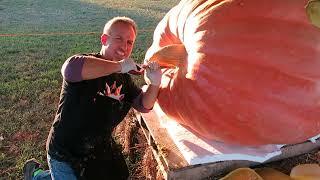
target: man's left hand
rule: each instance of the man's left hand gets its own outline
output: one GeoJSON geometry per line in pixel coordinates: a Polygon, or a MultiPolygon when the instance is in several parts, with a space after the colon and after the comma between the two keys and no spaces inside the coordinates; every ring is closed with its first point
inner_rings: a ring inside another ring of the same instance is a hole
{"type": "Polygon", "coordinates": [[[162,73],[159,64],[156,62],[149,62],[146,66],[144,77],[145,80],[148,85],[160,86],[161,82],[162,73]]]}

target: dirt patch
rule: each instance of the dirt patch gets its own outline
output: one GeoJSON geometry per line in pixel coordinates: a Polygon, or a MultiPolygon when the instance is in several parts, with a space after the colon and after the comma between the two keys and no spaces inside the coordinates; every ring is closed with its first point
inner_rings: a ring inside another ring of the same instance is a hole
{"type": "Polygon", "coordinates": [[[39,139],[40,133],[41,132],[25,131],[19,131],[15,133],[12,137],[11,139],[10,137],[10,141],[15,142],[31,141],[35,141],[35,140],[39,139]]]}
{"type": "Polygon", "coordinates": [[[6,156],[16,156],[21,155],[21,149],[23,149],[19,146],[24,142],[29,141],[29,142],[33,142],[39,139],[40,134],[37,130],[37,132],[27,131],[19,131],[15,133],[10,137],[4,137],[1,135],[0,147],[0,151],[4,152],[8,155],[6,156]]]}

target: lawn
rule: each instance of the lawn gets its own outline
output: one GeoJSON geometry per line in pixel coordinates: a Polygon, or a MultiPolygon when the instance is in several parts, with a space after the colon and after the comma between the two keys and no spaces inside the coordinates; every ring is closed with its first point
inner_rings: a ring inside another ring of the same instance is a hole
{"type": "MultiPolygon", "coordinates": [[[[151,44],[153,31],[159,21],[170,8],[177,4],[178,0],[154,0],[119,0],[115,1],[109,0],[56,0],[52,1],[34,0],[0,0],[0,108],[0,179],[22,179],[22,169],[24,161],[33,157],[45,163],[45,143],[49,129],[53,120],[57,106],[62,78],[60,72],[60,68],[65,59],[76,53],[96,52],[100,51],[100,44],[99,37],[105,22],[115,16],[128,16],[136,20],[139,30],[135,48],[132,57],[141,62],[147,49],[151,44]]],[[[139,84],[142,79],[136,78],[139,84]]]]}

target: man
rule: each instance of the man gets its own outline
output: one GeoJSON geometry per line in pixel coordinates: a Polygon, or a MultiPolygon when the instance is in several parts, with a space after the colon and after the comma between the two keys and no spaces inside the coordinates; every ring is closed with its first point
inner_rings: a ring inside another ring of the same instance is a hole
{"type": "Polygon", "coordinates": [[[59,105],[56,115],[47,140],[47,158],[50,171],[43,171],[39,163],[34,159],[27,161],[24,168],[24,173],[25,179],[66,179],[70,180],[75,179],[95,179],[95,177],[102,179],[128,179],[128,172],[125,163],[119,152],[114,150],[114,144],[111,135],[112,129],[125,117],[131,106],[141,112],[147,112],[152,108],[157,97],[161,80],[161,72],[157,63],[150,63],[146,64],[145,77],[147,84],[147,90],[144,92],[134,84],[128,72],[132,70],[137,70],[136,64],[128,57],[131,55],[137,32],[136,24],[132,19],[125,17],[116,17],[106,23],[101,38],[102,47],[99,54],[77,55],[70,57],[63,65],[61,70],[63,77],[63,81],[59,105]]]}

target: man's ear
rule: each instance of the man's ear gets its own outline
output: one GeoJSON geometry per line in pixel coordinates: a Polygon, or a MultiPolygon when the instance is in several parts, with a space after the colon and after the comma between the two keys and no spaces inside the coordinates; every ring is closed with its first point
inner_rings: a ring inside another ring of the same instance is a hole
{"type": "Polygon", "coordinates": [[[107,41],[108,37],[106,34],[102,34],[100,38],[102,46],[103,45],[105,45],[107,41]]]}

